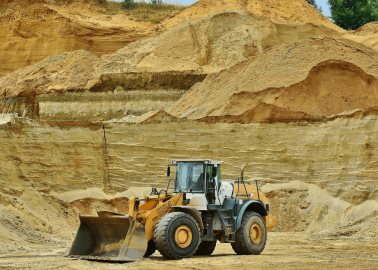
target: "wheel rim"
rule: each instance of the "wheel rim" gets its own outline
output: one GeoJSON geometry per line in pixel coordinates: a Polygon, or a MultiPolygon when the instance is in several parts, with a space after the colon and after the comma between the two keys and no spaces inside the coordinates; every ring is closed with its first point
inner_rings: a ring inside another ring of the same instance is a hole
{"type": "Polygon", "coordinates": [[[186,225],[182,225],[178,227],[175,232],[175,241],[178,246],[182,248],[185,248],[189,246],[192,242],[193,237],[191,229],[186,225]]]}
{"type": "Polygon", "coordinates": [[[262,237],[262,230],[260,226],[257,224],[255,223],[251,225],[250,232],[250,238],[253,244],[257,245],[261,243],[262,237]]]}

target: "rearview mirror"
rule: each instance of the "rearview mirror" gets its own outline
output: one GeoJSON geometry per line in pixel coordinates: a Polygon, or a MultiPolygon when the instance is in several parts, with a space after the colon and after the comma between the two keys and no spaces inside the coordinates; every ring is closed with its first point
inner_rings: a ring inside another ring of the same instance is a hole
{"type": "Polygon", "coordinates": [[[171,169],[170,171],[170,166],[168,166],[167,169],[167,177],[171,176],[170,175],[171,169]]]}

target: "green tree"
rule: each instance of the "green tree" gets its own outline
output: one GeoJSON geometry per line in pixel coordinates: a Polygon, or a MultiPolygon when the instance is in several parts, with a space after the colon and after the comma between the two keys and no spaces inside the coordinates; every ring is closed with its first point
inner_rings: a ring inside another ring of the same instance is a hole
{"type": "Polygon", "coordinates": [[[132,9],[136,7],[136,5],[134,1],[135,0],[124,0],[123,4],[122,4],[125,9],[132,9]]]}
{"type": "Polygon", "coordinates": [[[378,21],[378,0],[328,0],[331,8],[332,18],[336,24],[345,29],[356,29],[365,24],[374,21],[378,21]]]}

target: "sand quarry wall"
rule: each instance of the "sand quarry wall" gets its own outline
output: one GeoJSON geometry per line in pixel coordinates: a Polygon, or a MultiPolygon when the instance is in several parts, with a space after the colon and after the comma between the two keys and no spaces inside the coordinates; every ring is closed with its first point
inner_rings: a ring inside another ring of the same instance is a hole
{"type": "Polygon", "coordinates": [[[317,237],[376,237],[378,217],[377,187],[378,165],[377,161],[378,133],[378,120],[375,115],[361,119],[339,119],[325,123],[228,124],[224,123],[212,124],[189,122],[158,124],[114,124],[83,126],[46,126],[29,123],[5,123],[0,126],[0,193],[0,251],[15,254],[46,252],[47,249],[66,252],[77,228],[79,214],[95,214],[96,209],[126,213],[128,196],[146,194],[144,187],[166,187],[165,171],[168,160],[174,158],[211,158],[224,160],[223,179],[234,179],[238,177],[240,166],[247,161],[246,177],[250,180],[258,179],[271,202],[273,214],[277,217],[276,231],[306,231],[317,237]],[[139,186],[138,190],[123,192],[133,186],[139,186]]]}
{"type": "Polygon", "coordinates": [[[165,169],[169,159],[194,157],[219,159],[224,160],[223,174],[226,179],[237,178],[240,166],[245,162],[249,164],[246,174],[249,178],[260,179],[264,183],[286,182],[298,180],[317,184],[334,195],[352,203],[359,203],[368,199],[377,200],[378,159],[376,150],[378,146],[378,124],[376,115],[362,119],[340,119],[326,123],[256,124],[205,124],[190,122],[136,125],[130,124],[112,124],[84,127],[66,127],[2,125],[0,131],[1,144],[0,155],[0,182],[4,190],[15,190],[31,188],[45,193],[84,189],[92,187],[102,188],[113,193],[123,191],[132,186],[166,186],[165,169]]]}

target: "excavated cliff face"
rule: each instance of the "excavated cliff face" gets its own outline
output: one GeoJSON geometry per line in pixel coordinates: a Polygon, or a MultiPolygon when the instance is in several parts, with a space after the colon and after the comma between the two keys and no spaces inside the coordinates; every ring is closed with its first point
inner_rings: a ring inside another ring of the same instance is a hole
{"type": "Polygon", "coordinates": [[[211,157],[215,159],[224,160],[224,179],[237,178],[242,163],[250,164],[246,172],[250,177],[268,181],[284,181],[300,180],[320,185],[332,194],[352,203],[359,203],[365,200],[377,200],[377,154],[375,150],[378,145],[377,120],[376,116],[369,116],[362,119],[339,119],[325,123],[315,123],[235,124],[211,124],[191,122],[152,124],[133,124],[107,123],[103,126],[97,125],[64,127],[11,122],[1,125],[0,138],[8,143],[1,145],[0,180],[5,188],[8,179],[12,179],[12,185],[8,188],[16,190],[30,188],[46,193],[85,189],[95,187],[113,192],[121,192],[131,186],[164,186],[167,180],[163,177],[167,162],[171,158],[211,157]]]}
{"type": "Polygon", "coordinates": [[[378,60],[377,52],[353,42],[342,39],[323,38],[319,39],[309,39],[275,47],[255,60],[245,62],[219,74],[210,76],[201,84],[195,86],[175,104],[170,113],[178,117],[185,117],[213,122],[223,121],[244,123],[266,121],[270,122],[279,121],[320,120],[331,116],[356,110],[374,110],[378,103],[378,68],[376,64],[378,60]]]}
{"type": "Polygon", "coordinates": [[[39,61],[48,56],[80,49],[88,50],[98,56],[115,51],[138,39],[155,34],[156,24],[145,22],[135,22],[122,13],[113,14],[102,7],[94,0],[67,1],[27,0],[6,1],[0,2],[0,76],[39,61]]]}
{"type": "Polygon", "coordinates": [[[370,116],[363,119],[338,119],[327,123],[229,124],[211,124],[186,122],[176,123],[135,125],[114,123],[108,123],[103,127],[94,125],[86,127],[55,127],[5,119],[0,126],[0,140],[8,142],[0,146],[0,236],[2,240],[0,248],[3,252],[18,251],[40,252],[48,247],[53,250],[68,248],[75,234],[78,214],[94,214],[97,209],[125,213],[127,209],[127,196],[148,194],[150,186],[165,187],[168,180],[164,177],[167,161],[172,158],[211,158],[224,160],[222,171],[224,179],[237,179],[242,164],[248,163],[245,174],[248,181],[257,179],[271,201],[273,214],[279,219],[276,231],[304,231],[321,236],[376,237],[376,230],[378,189],[376,180],[378,176],[377,157],[378,137],[377,116],[370,116]],[[134,192],[122,192],[133,186],[139,186],[134,192]]]}

